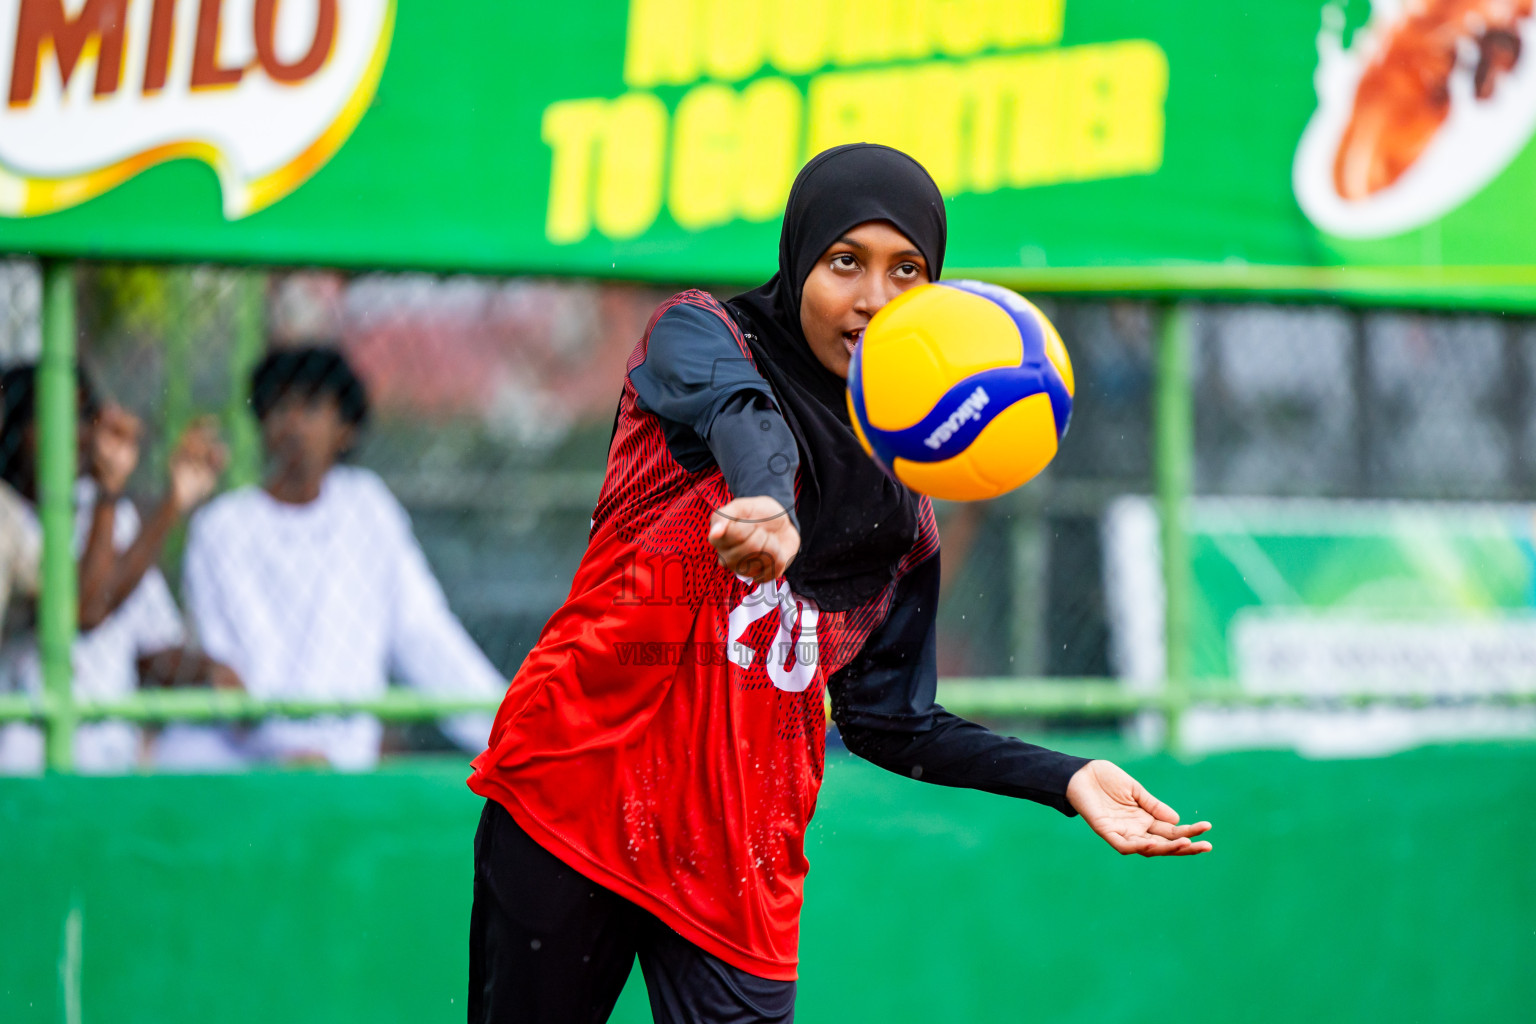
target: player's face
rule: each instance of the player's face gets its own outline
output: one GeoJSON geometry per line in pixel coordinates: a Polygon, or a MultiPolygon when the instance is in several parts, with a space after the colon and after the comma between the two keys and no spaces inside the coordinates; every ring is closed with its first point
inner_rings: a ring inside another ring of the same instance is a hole
{"type": "Polygon", "coordinates": [[[848,375],[851,355],[871,317],[889,301],[907,289],[930,280],[927,263],[911,241],[886,221],[869,221],[848,230],[824,252],[804,282],[800,308],[802,330],[816,358],[832,372],[845,379],[848,375]]]}
{"type": "Polygon", "coordinates": [[[307,477],[319,476],[329,469],[351,445],[355,430],[343,420],[335,395],[308,395],[291,393],[278,400],[261,422],[263,439],[274,469],[280,474],[307,477]]]}

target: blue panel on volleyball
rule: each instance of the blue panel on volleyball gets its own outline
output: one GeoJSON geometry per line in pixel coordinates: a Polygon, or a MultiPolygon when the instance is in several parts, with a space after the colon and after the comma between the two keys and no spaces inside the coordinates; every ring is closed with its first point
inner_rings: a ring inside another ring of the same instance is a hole
{"type": "Polygon", "coordinates": [[[878,462],[889,471],[897,457],[922,464],[950,460],[965,450],[1000,411],[1021,400],[1045,392],[1051,402],[1058,440],[1065,435],[1071,417],[1072,399],[1058,371],[1047,355],[1044,328],[1038,315],[1019,295],[1005,288],[981,282],[962,280],[936,283],[987,298],[1006,310],[1019,332],[1023,352],[1020,365],[991,368],[966,377],[947,390],[928,414],[915,424],[899,430],[883,430],[871,426],[864,403],[861,367],[862,346],[855,349],[850,363],[849,386],[858,418],[878,462]]]}

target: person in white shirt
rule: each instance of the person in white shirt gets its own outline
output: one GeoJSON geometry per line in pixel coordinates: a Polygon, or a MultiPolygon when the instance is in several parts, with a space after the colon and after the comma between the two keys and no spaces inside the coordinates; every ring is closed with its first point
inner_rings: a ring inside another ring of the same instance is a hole
{"type": "Polygon", "coordinates": [[[0,479],[0,623],[4,622],[5,612],[9,608],[13,594],[23,599],[36,599],[41,552],[41,535],[29,506],[10,484],[0,479]]]}
{"type": "MultiPolygon", "coordinates": [[[[79,374],[79,433],[84,473],[75,483],[73,547],[78,559],[78,616],[80,631],[72,651],[73,691],[77,697],[104,701],[129,696],[138,686],[210,682],[217,686],[239,687],[239,680],[229,669],[186,647],[185,629],[165,579],[155,564],[169,530],[212,491],[225,460],[222,448],[208,423],[195,423],[179,441],[170,458],[168,491],[146,525],[122,491],[138,463],[141,423],[118,405],[101,403],[83,374],[79,374]]],[[[42,536],[36,515],[35,365],[26,364],[8,369],[0,380],[4,416],[0,418],[0,475],[17,501],[11,508],[18,530],[35,545],[42,536]]],[[[126,722],[85,723],[77,728],[74,747],[76,769],[91,773],[122,773],[141,763],[141,731],[126,722]]],[[[0,689],[36,693],[41,687],[41,669],[35,633],[27,614],[33,607],[24,603],[8,616],[6,641],[0,651],[0,689]]],[[[15,722],[0,728],[0,774],[31,774],[43,769],[43,737],[36,725],[15,722]]],[[[36,597],[35,569],[25,596],[36,597]]]]}
{"type": "MultiPolygon", "coordinates": [[[[213,501],[192,520],[184,567],[184,596],[202,648],[237,671],[249,692],[261,698],[301,701],[365,700],[383,695],[392,676],[428,693],[498,698],[506,683],[455,618],[412,533],[408,515],[374,472],[337,463],[350,451],[368,412],[363,386],[339,352],[325,348],[276,349],[255,369],[251,401],[262,429],[270,469],[264,485],[230,492],[213,501]]],[[[246,758],[323,761],[340,770],[370,770],[380,756],[382,725],[370,715],[350,715],[265,721],[247,733],[223,732],[228,750],[246,758]]],[[[475,754],[484,748],[492,719],[489,713],[454,716],[442,725],[450,739],[475,754]]],[[[161,738],[166,759],[175,760],[174,744],[190,744],[184,728],[161,738]]]]}

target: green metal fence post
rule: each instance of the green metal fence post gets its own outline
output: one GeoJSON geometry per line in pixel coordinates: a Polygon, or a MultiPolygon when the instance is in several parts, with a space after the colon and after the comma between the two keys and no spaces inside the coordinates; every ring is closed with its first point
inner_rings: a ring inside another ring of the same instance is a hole
{"type": "Polygon", "coordinates": [[[43,543],[38,620],[38,641],[45,693],[46,758],[48,769],[67,773],[72,767],[76,712],[73,699],[71,655],[77,628],[77,584],[73,541],[74,523],[73,490],[77,467],[77,413],[75,287],[73,262],[48,260],[43,263],[44,298],[41,313],[41,355],[37,377],[37,480],[43,543]]]}
{"type": "Polygon", "coordinates": [[[1193,482],[1194,446],[1192,384],[1190,373],[1193,321],[1188,308],[1172,303],[1164,309],[1158,341],[1154,420],[1154,469],[1160,514],[1165,600],[1165,679],[1167,690],[1167,746],[1177,751],[1181,745],[1180,717],[1189,700],[1190,670],[1189,630],[1190,626],[1191,584],[1185,517],[1193,482]]]}

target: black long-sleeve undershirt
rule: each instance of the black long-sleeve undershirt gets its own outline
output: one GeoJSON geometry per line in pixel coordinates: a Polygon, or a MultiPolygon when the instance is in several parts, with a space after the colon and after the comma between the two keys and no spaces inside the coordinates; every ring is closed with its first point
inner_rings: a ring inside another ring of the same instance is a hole
{"type": "MultiPolygon", "coordinates": [[[[949,712],[937,704],[936,620],[940,563],[937,553],[899,579],[887,617],[870,635],[854,660],[828,680],[835,720],[848,750],[884,769],[929,783],[973,789],[1031,800],[1075,815],[1065,796],[1069,779],[1087,760],[1003,736],[949,712]]],[[[770,494],[794,514],[793,482],[799,459],[793,436],[774,404],[771,389],[740,350],[724,324],[704,310],[680,304],[664,314],[653,328],[646,359],[629,374],[643,408],[660,416],[669,450],[683,467],[695,472],[718,464],[734,497],[770,494]]]]}
{"type": "Polygon", "coordinates": [[[828,680],[834,718],[848,750],[885,769],[933,784],[975,789],[1046,804],[1070,816],[1076,813],[1066,799],[1067,782],[1089,760],[1028,744],[952,714],[936,703],[936,614],[939,585],[939,561],[937,553],[900,578],[889,614],[864,644],[855,660],[828,680]]]}
{"type": "Polygon", "coordinates": [[[792,432],[775,405],[771,389],[736,344],[722,320],[707,311],[691,305],[678,305],[664,313],[652,329],[645,360],[629,374],[641,408],[660,416],[668,449],[682,467],[693,472],[718,464],[733,497],[768,495],[780,501],[798,530],[793,487],[800,458],[792,432]]]}

